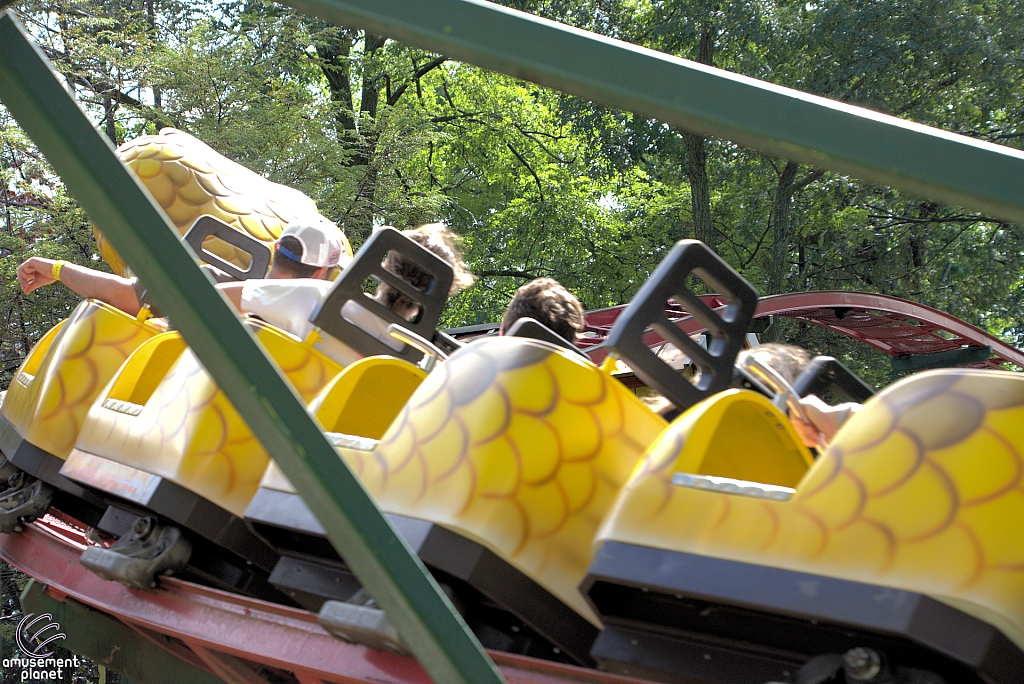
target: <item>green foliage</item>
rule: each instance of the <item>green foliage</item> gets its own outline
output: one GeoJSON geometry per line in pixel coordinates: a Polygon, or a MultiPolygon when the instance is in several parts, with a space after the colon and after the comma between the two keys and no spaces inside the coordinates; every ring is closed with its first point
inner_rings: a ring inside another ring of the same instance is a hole
{"type": "MultiPolygon", "coordinates": [[[[695,235],[693,172],[682,131],[413,49],[361,31],[335,27],[261,0],[247,2],[144,0],[51,2],[36,0],[19,5],[20,15],[85,108],[108,135],[119,142],[169,124],[189,131],[254,171],[308,193],[359,245],[374,226],[446,221],[460,233],[478,284],[452,300],[444,321],[451,325],[497,320],[514,289],[534,276],[553,276],[573,289],[589,309],[625,303],[675,241],[695,235]]],[[[1020,0],[1002,3],[920,0],[881,3],[859,0],[713,2],[702,0],[508,0],[510,6],[723,68],[1004,144],[1019,145],[1024,107],[1024,23],[1020,0]]],[[[766,156],[721,140],[703,142],[713,238],[719,252],[763,292],[853,288],[900,296],[942,308],[1013,342],[1023,337],[1020,273],[1024,267],[1021,228],[766,156]]],[[[15,194],[45,187],[46,201],[27,204],[6,198],[0,222],[0,267],[3,273],[3,383],[28,347],[75,303],[59,285],[22,297],[13,280],[14,267],[33,253],[96,265],[87,221],[16,126],[2,120],[3,180],[15,194]]],[[[887,378],[884,361],[802,325],[778,324],[773,335],[841,355],[880,382],[887,378]]]]}
{"type": "MultiPolygon", "coordinates": [[[[252,170],[309,194],[359,247],[374,226],[446,221],[459,233],[478,284],[452,299],[442,323],[453,326],[498,320],[516,288],[536,276],[562,280],[591,309],[626,303],[675,241],[695,236],[693,171],[684,132],[626,112],[615,111],[351,29],[334,27],[265,1],[33,0],[16,4],[18,14],[82,106],[109,138],[118,143],[170,125],[188,131],[252,170]]],[[[774,0],[506,0],[511,7],[797,89],[904,117],[990,142],[1020,147],[1024,131],[1024,3],[953,0],[774,0]]],[[[719,253],[763,292],[841,289],[897,295],[942,309],[1018,345],[1024,344],[1024,228],[770,157],[720,140],[705,140],[712,231],[719,253]]],[[[21,295],[15,276],[17,265],[33,254],[102,268],[87,218],[19,127],[0,109],[0,387],[6,387],[30,347],[77,304],[77,298],[60,284],[21,295]]],[[[837,356],[869,382],[882,386],[897,378],[883,354],[805,323],[779,320],[768,336],[837,356]]],[[[2,616],[15,615],[22,579],[4,566],[2,616]]],[[[0,645],[12,653],[13,625],[0,619],[0,645]]],[[[97,681],[100,672],[90,663],[75,681],[97,681]]]]}
{"type": "Polygon", "coordinates": [[[92,229],[81,209],[67,195],[63,187],[22,132],[5,115],[0,118],[0,198],[4,199],[0,211],[0,318],[2,334],[0,338],[0,385],[6,387],[27,352],[49,328],[67,316],[79,299],[63,287],[42,288],[29,295],[21,294],[16,278],[17,267],[26,258],[37,255],[101,268],[92,235],[92,229]]]}

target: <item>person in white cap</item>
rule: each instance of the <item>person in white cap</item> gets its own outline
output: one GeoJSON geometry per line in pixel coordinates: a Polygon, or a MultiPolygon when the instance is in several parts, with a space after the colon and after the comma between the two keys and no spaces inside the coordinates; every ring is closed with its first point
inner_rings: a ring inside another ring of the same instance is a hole
{"type": "Polygon", "coordinates": [[[310,319],[334,284],[328,279],[333,267],[348,265],[340,263],[343,252],[340,230],[332,223],[321,220],[293,222],[286,226],[276,244],[267,278],[218,284],[217,289],[221,290],[241,313],[253,315],[284,330],[304,339],[313,328],[310,319]]]}

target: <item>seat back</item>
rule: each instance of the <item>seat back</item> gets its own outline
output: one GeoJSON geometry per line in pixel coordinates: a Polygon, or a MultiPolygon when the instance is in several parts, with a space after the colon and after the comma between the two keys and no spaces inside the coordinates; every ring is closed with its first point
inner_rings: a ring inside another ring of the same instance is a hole
{"type": "Polygon", "coordinates": [[[420,384],[427,375],[425,371],[403,360],[387,357],[371,357],[356,362],[345,368],[310,404],[310,410],[317,418],[326,432],[340,433],[373,439],[380,439],[420,384]]]}
{"type": "Polygon", "coordinates": [[[685,410],[703,399],[728,388],[733,378],[733,367],[737,355],[744,345],[757,305],[757,294],[753,287],[707,246],[697,240],[684,240],[677,243],[617,319],[603,346],[626,362],[646,384],[656,389],[680,409],[685,410]],[[686,355],[699,370],[695,382],[691,383],[649,348],[644,332],[651,329],[686,355]],[[706,328],[706,349],[689,337],[664,313],[669,300],[675,301],[706,328]],[[698,279],[728,302],[722,310],[714,311],[702,302],[688,282],[693,278],[698,279]]]}
{"type": "MultiPolygon", "coordinates": [[[[786,417],[764,396],[753,391],[733,389],[718,394],[695,406],[677,418],[657,441],[679,445],[673,471],[791,488],[796,486],[813,463],[813,458],[786,417]]],[[[650,449],[659,448],[656,442],[650,449]]]]}
{"type": "Polygon", "coordinates": [[[454,278],[454,272],[449,264],[392,228],[383,228],[372,234],[343,273],[311,321],[322,330],[365,357],[381,355],[393,356],[414,363],[422,357],[422,353],[408,345],[396,342],[385,334],[388,324],[398,324],[428,340],[432,340],[454,278]],[[388,308],[372,299],[365,289],[368,281],[387,284],[420,306],[420,312],[414,320],[406,321],[388,308]],[[431,278],[422,292],[383,267],[383,262],[391,252],[396,252],[428,274],[431,278]]]}
{"type": "Polygon", "coordinates": [[[801,397],[812,393],[824,399],[833,399],[840,401],[863,403],[876,393],[871,388],[836,359],[829,356],[816,356],[793,383],[793,390],[801,397]]]}
{"type": "MultiPolygon", "coordinates": [[[[382,437],[427,375],[424,370],[405,361],[389,357],[370,357],[355,362],[345,368],[310,404],[310,409],[341,454],[358,475],[362,475],[364,464],[362,460],[368,453],[358,449],[349,449],[344,446],[358,443],[369,448],[382,437]]],[[[260,483],[261,488],[294,493],[294,488],[275,462],[271,462],[260,483]]]]}
{"type": "MultiPolygon", "coordinates": [[[[203,215],[198,218],[182,239],[203,263],[200,267],[219,283],[265,277],[271,260],[271,251],[267,245],[234,228],[213,216],[203,215]],[[248,262],[245,268],[237,265],[248,262]],[[207,242],[210,237],[215,239],[207,242]]],[[[163,316],[162,312],[153,302],[148,290],[141,280],[135,280],[135,292],[140,303],[151,310],[154,316],[163,316]]]]}
{"type": "Polygon", "coordinates": [[[265,277],[271,262],[271,250],[267,245],[236,229],[224,222],[210,215],[204,215],[198,218],[183,238],[199,259],[236,280],[256,279],[265,277]],[[248,256],[249,263],[247,268],[241,268],[235,264],[243,259],[248,256]],[[233,260],[229,261],[216,252],[231,252],[233,260]]]}
{"type": "Polygon", "coordinates": [[[140,409],[146,404],[161,382],[186,348],[185,342],[178,331],[170,331],[156,336],[142,344],[122,367],[105,393],[102,402],[106,408],[110,408],[116,403],[122,412],[129,412],[140,409]]]}
{"type": "Polygon", "coordinates": [[[541,340],[578,354],[588,359],[586,354],[550,328],[530,317],[523,317],[516,321],[505,334],[514,337],[523,337],[541,340]]]}

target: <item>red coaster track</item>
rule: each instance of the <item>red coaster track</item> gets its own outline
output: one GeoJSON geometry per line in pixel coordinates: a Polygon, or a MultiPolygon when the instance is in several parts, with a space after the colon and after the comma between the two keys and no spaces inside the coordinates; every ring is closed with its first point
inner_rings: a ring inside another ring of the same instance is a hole
{"type": "MultiPolygon", "coordinates": [[[[953,316],[930,307],[894,297],[858,292],[836,291],[819,291],[769,296],[761,299],[757,311],[757,317],[778,316],[796,319],[824,327],[861,342],[893,357],[933,354],[958,350],[968,347],[991,347],[993,355],[986,361],[969,365],[998,369],[1009,363],[1024,371],[1024,353],[990,334],[953,316]]],[[[592,335],[580,341],[579,347],[588,350],[602,343],[624,306],[587,312],[587,329],[592,335]]],[[[688,334],[704,332],[704,327],[673,302],[665,310],[688,334]]],[[[702,295],[704,302],[712,308],[723,306],[726,302],[717,295],[702,295]]],[[[652,331],[644,338],[650,347],[664,341],[652,331]]],[[[592,356],[599,361],[604,355],[599,349],[592,356]]]]}
{"type": "MultiPolygon", "coordinates": [[[[0,557],[44,585],[46,597],[61,602],[71,599],[115,618],[159,648],[231,684],[263,684],[293,677],[296,684],[430,684],[431,680],[414,659],[341,641],[319,627],[315,613],[224,592],[171,577],[161,577],[157,589],[146,591],[132,590],[116,582],[101,580],[77,561],[88,542],[83,527],[52,509],[50,514],[16,534],[0,535],[0,557]],[[262,675],[271,670],[277,675],[270,680],[262,675]]],[[[501,652],[487,651],[509,684],[651,684],[642,680],[501,652]]]]}

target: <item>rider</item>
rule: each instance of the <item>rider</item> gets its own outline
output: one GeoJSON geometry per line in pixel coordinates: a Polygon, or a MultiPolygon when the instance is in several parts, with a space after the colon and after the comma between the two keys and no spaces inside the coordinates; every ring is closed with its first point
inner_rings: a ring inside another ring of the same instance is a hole
{"type": "MultiPolygon", "coordinates": [[[[332,268],[338,265],[342,254],[341,231],[331,222],[318,218],[313,220],[293,222],[285,228],[275,247],[271,268],[267,275],[267,279],[315,279],[330,285],[326,280],[332,268]]],[[[138,293],[138,278],[127,278],[66,262],[31,256],[18,267],[17,275],[22,291],[27,294],[40,287],[59,281],[81,297],[96,299],[136,316],[142,307],[138,293]]],[[[238,307],[239,303],[234,294],[240,283],[218,285],[238,307]]]]}
{"type": "Polygon", "coordinates": [[[282,232],[275,246],[270,269],[266,278],[217,284],[217,289],[224,293],[240,313],[253,315],[304,339],[313,327],[309,320],[334,284],[328,278],[332,269],[339,264],[342,253],[341,232],[334,224],[324,220],[291,222],[282,232]]]}
{"type": "Polygon", "coordinates": [[[40,287],[59,281],[63,282],[71,290],[82,297],[100,300],[132,315],[137,315],[141,306],[135,287],[137,280],[99,271],[67,262],[37,257],[32,257],[21,263],[17,270],[17,278],[22,292],[28,294],[40,287]]]}
{"type": "Polygon", "coordinates": [[[511,329],[519,319],[527,317],[535,319],[574,345],[579,335],[585,328],[583,307],[576,297],[557,281],[551,278],[537,278],[519,288],[510,302],[501,322],[500,335],[511,329]]]}
{"type": "MultiPolygon", "coordinates": [[[[256,316],[304,339],[313,327],[309,320],[334,284],[328,279],[333,268],[339,265],[342,253],[341,231],[332,223],[319,217],[288,223],[275,245],[271,266],[266,278],[220,284],[216,285],[240,312],[256,316]]],[[[61,261],[32,257],[18,267],[18,280],[25,294],[59,280],[82,297],[97,299],[135,316],[141,308],[137,288],[138,278],[126,278],[61,261]]],[[[451,265],[455,272],[451,294],[473,283],[473,279],[455,245],[455,237],[445,225],[437,223],[403,231],[403,235],[423,246],[451,265]]],[[[404,318],[411,318],[416,312],[415,304],[383,283],[374,297],[404,318]]],[[[425,277],[424,273],[399,255],[390,254],[383,266],[416,286],[425,277]]]]}
{"type": "MultiPolygon", "coordinates": [[[[842,425],[855,413],[861,409],[861,405],[857,403],[843,403],[832,407],[813,393],[799,399],[800,406],[811,424],[804,421],[794,412],[790,412],[790,419],[805,445],[809,447],[818,447],[822,436],[826,443],[831,441],[842,425]]],[[[779,373],[790,385],[794,384],[801,373],[812,360],[811,354],[805,349],[793,345],[778,343],[768,343],[741,351],[737,359],[738,363],[751,356],[779,373]]]]}
{"type": "MultiPolygon", "coordinates": [[[[283,233],[274,256],[274,264],[283,256],[293,263],[315,270],[300,274],[281,276],[218,285],[240,312],[255,315],[304,340],[314,327],[310,321],[334,285],[324,279],[331,265],[325,254],[332,255],[334,246],[325,247],[325,241],[330,239],[315,225],[296,226],[292,223],[283,233]],[[280,277],[295,278],[287,282],[274,279],[280,277]]],[[[473,276],[469,273],[455,244],[455,236],[444,224],[436,223],[402,231],[403,235],[433,253],[452,267],[455,274],[449,296],[473,283],[473,276]]],[[[384,262],[384,268],[417,288],[426,288],[430,278],[428,274],[399,254],[391,252],[384,262]]],[[[408,321],[418,313],[418,305],[383,282],[378,288],[374,299],[408,321]]],[[[359,323],[375,328],[376,316],[359,323]]],[[[370,334],[384,335],[383,331],[372,330],[370,334]]]]}

